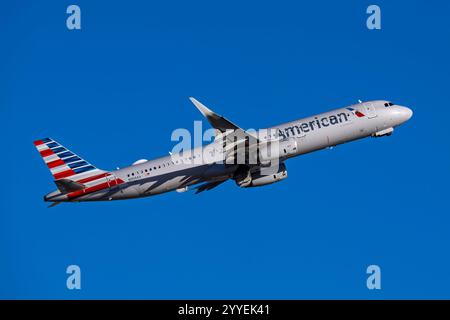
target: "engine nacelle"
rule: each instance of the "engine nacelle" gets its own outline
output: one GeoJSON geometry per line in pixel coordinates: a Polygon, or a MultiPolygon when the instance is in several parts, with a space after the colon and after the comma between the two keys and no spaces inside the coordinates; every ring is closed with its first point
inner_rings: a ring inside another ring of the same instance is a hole
{"type": "MultiPolygon", "coordinates": [[[[236,184],[242,188],[253,187],[261,186],[271,184],[282,180],[288,177],[286,168],[284,164],[285,163],[281,163],[277,172],[269,174],[266,172],[261,172],[261,169],[258,169],[258,171],[251,173],[247,172],[247,175],[245,175],[235,178],[236,184]]],[[[265,168],[262,170],[269,170],[271,169],[265,168]]]]}
{"type": "Polygon", "coordinates": [[[391,127],[386,129],[385,129],[377,132],[371,135],[374,137],[390,136],[393,132],[394,130],[395,129],[391,127]]]}
{"type": "Polygon", "coordinates": [[[287,157],[296,154],[298,150],[297,147],[297,139],[292,138],[281,141],[271,142],[263,144],[260,148],[259,153],[259,158],[261,163],[267,163],[273,160],[287,157]]]}

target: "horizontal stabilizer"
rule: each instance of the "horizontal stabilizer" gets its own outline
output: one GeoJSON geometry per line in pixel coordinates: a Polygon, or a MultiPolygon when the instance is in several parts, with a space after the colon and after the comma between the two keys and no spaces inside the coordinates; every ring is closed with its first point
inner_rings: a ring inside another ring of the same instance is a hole
{"type": "Polygon", "coordinates": [[[62,203],[63,202],[53,202],[52,204],[47,207],[50,208],[62,203]]]}
{"type": "Polygon", "coordinates": [[[61,192],[65,194],[71,192],[81,190],[85,188],[85,187],[86,186],[81,183],[68,179],[61,179],[54,181],[57,187],[61,192]]]}

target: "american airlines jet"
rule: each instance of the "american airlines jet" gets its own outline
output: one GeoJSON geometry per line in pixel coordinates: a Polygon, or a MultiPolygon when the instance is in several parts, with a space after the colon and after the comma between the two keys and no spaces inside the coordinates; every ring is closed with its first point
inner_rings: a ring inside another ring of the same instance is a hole
{"type": "Polygon", "coordinates": [[[101,170],[52,139],[48,138],[36,140],[34,144],[53,176],[57,189],[43,197],[45,201],[53,202],[52,206],[64,202],[98,201],[127,199],[150,196],[174,190],[181,192],[188,190],[189,186],[195,185],[196,193],[209,190],[230,179],[234,180],[238,186],[243,188],[267,185],[288,178],[285,161],[290,158],[366,137],[379,137],[391,135],[396,127],[410,119],[413,113],[411,109],[382,100],[364,102],[253,132],[245,131],[225,118],[215,113],[193,98],[189,98],[215,130],[215,140],[210,144],[152,160],[139,160],[127,167],[111,171],[101,170]]]}

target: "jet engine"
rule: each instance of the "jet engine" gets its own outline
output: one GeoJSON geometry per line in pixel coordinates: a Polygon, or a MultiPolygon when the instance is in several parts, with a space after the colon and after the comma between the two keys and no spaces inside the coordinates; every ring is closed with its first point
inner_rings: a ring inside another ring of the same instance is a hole
{"type": "Polygon", "coordinates": [[[258,168],[256,172],[251,172],[248,168],[244,170],[238,171],[234,179],[237,185],[242,188],[253,187],[261,186],[271,184],[282,180],[288,177],[286,168],[284,163],[280,163],[278,170],[271,168],[258,168]],[[273,169],[274,173],[269,171],[273,169]]]}

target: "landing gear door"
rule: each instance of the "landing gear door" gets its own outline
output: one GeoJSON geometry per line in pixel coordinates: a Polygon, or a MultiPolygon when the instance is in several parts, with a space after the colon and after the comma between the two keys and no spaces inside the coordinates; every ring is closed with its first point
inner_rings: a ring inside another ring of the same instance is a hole
{"type": "Polygon", "coordinates": [[[376,109],[375,108],[373,104],[369,102],[365,103],[363,103],[363,113],[365,113],[369,119],[377,117],[376,109]]]}

